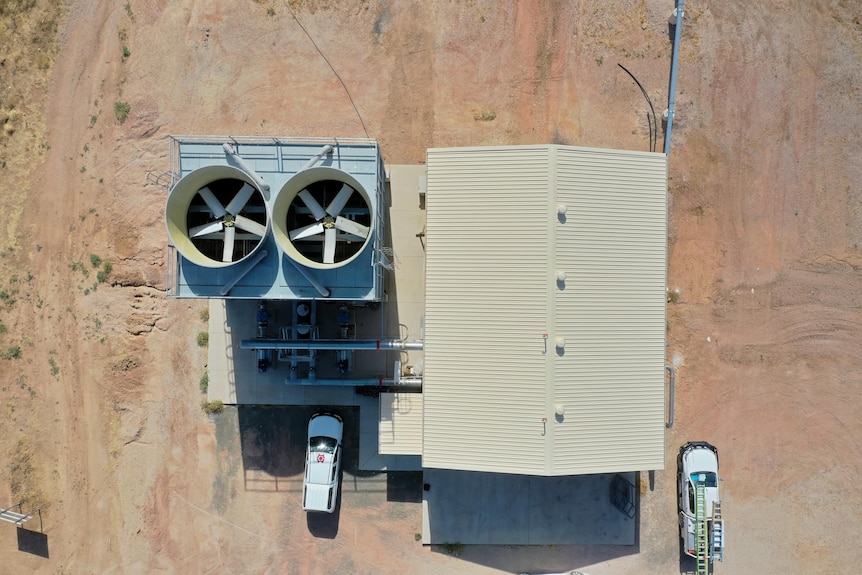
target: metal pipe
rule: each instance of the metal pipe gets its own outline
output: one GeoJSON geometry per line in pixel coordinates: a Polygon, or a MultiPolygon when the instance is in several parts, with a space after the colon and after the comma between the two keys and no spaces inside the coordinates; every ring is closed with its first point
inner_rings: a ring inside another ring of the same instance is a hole
{"type": "Polygon", "coordinates": [[[674,368],[670,365],[666,365],[665,367],[669,374],[669,381],[668,420],[666,423],[666,428],[672,428],[674,421],[674,401],[675,379],[675,375],[674,368]]]}
{"type": "Polygon", "coordinates": [[[343,339],[291,340],[264,339],[256,339],[252,340],[241,340],[240,349],[254,350],[263,349],[327,350],[424,350],[424,342],[420,341],[386,340],[357,340],[343,339]]]}
{"type": "Polygon", "coordinates": [[[242,157],[238,155],[233,147],[228,143],[223,143],[223,148],[225,152],[236,164],[240,169],[253,179],[255,183],[263,194],[267,195],[270,190],[270,186],[246,163],[242,157]]]}
{"type": "Polygon", "coordinates": [[[285,385],[323,385],[349,387],[371,386],[378,387],[390,387],[398,390],[411,391],[421,391],[422,385],[422,378],[402,378],[400,383],[396,383],[394,379],[380,377],[376,378],[358,379],[313,379],[309,378],[295,379],[289,377],[285,379],[285,385]]]}
{"type": "Polygon", "coordinates": [[[243,270],[238,273],[227,283],[220,289],[220,295],[226,296],[234,286],[268,255],[267,250],[262,250],[251,260],[243,270]]]}
{"type": "Polygon", "coordinates": [[[665,136],[665,144],[664,151],[665,155],[669,155],[671,143],[671,138],[672,128],[675,111],[675,94],[680,46],[681,39],[682,21],[684,13],[684,0],[678,0],[676,10],[675,8],[676,18],[672,63],[669,96],[669,105],[666,111],[667,117],[667,128],[665,136]]]}
{"type": "Polygon", "coordinates": [[[287,361],[292,364],[302,363],[306,363],[313,364],[315,359],[311,356],[290,356],[281,360],[283,361],[287,361]]]}
{"type": "Polygon", "coordinates": [[[323,297],[329,297],[331,292],[315,278],[308,273],[303,267],[298,264],[291,258],[287,258],[295,268],[323,297]]]}
{"type": "Polygon", "coordinates": [[[300,171],[308,169],[314,166],[326,155],[333,151],[333,145],[327,144],[304,165],[300,171]]]}

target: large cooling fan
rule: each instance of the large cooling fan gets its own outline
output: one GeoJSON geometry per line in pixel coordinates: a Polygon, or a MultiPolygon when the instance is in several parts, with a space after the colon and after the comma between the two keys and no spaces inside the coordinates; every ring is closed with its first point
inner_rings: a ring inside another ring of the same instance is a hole
{"type": "Polygon", "coordinates": [[[166,211],[169,236],[180,253],[193,263],[210,268],[228,266],[243,260],[258,250],[268,230],[268,209],[264,198],[250,177],[241,170],[228,166],[209,166],[190,173],[177,183],[170,193],[166,211]]]}
{"type": "Polygon", "coordinates": [[[372,236],[375,209],[373,203],[362,185],[346,172],[330,167],[316,167],[301,171],[288,181],[278,195],[273,206],[273,229],[275,237],[288,256],[302,264],[313,268],[324,269],[340,267],[354,260],[365,247],[372,236]]]}

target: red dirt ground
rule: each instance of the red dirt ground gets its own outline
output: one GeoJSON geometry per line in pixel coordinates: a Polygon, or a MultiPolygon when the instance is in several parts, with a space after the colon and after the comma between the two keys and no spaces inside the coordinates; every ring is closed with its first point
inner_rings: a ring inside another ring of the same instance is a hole
{"type": "Polygon", "coordinates": [[[670,172],[668,359],[677,368],[676,424],[668,434],[667,464],[643,499],[639,550],[469,548],[457,559],[414,542],[421,515],[418,505],[361,500],[342,514],[336,539],[314,538],[291,495],[246,491],[232,450],[239,438],[218,436],[218,427],[201,411],[198,384],[207,356],[195,342],[205,304],[164,298],[164,189],[147,183],[147,172],[167,169],[167,134],[375,137],[390,163],[421,163],[426,147],[543,142],[647,150],[645,99],[617,62],[635,72],[660,112],[666,107],[671,49],[667,21],[673,2],[652,0],[400,2],[169,0],[71,1],[54,21],[51,0],[0,2],[5,57],[1,66],[3,214],[0,293],[2,392],[0,503],[18,498],[43,509],[50,557],[19,551],[12,525],[0,526],[0,549],[10,573],[465,573],[577,568],[598,574],[678,572],[674,474],[676,448],[686,440],[707,440],[720,447],[729,551],[716,573],[850,573],[862,554],[852,542],[861,537],[862,420],[857,413],[862,381],[862,283],[861,92],[857,67],[862,51],[862,5],[847,1],[687,2],[670,172]],[[107,282],[99,283],[90,253],[114,265],[107,282]],[[114,102],[128,102],[131,112],[122,124],[115,117],[114,102]],[[57,49],[29,39],[51,37],[57,21],[57,49]]]}

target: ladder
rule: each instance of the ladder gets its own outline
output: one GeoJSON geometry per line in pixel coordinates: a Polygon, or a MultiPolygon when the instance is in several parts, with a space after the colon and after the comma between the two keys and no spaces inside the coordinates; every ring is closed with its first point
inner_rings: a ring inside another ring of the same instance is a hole
{"type": "Polygon", "coordinates": [[[713,518],[712,545],[712,560],[723,561],[723,549],[724,543],[723,520],[721,516],[720,502],[714,503],[713,518]]]}
{"type": "Polygon", "coordinates": [[[152,170],[147,173],[146,178],[147,183],[161,187],[165,189],[169,190],[179,178],[176,173],[154,170],[152,170]]]}
{"type": "Polygon", "coordinates": [[[695,484],[696,505],[695,512],[695,534],[697,575],[708,575],[709,543],[707,537],[706,503],[705,494],[705,485],[700,481],[695,484]]]}

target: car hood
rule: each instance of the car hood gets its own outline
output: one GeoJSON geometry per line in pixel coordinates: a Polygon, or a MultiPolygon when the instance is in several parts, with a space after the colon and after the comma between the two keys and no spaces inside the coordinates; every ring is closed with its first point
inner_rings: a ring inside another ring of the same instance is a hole
{"type": "Polygon", "coordinates": [[[711,451],[707,449],[694,449],[685,454],[686,465],[684,466],[690,473],[697,472],[712,472],[717,474],[718,468],[716,455],[711,451]]]}

